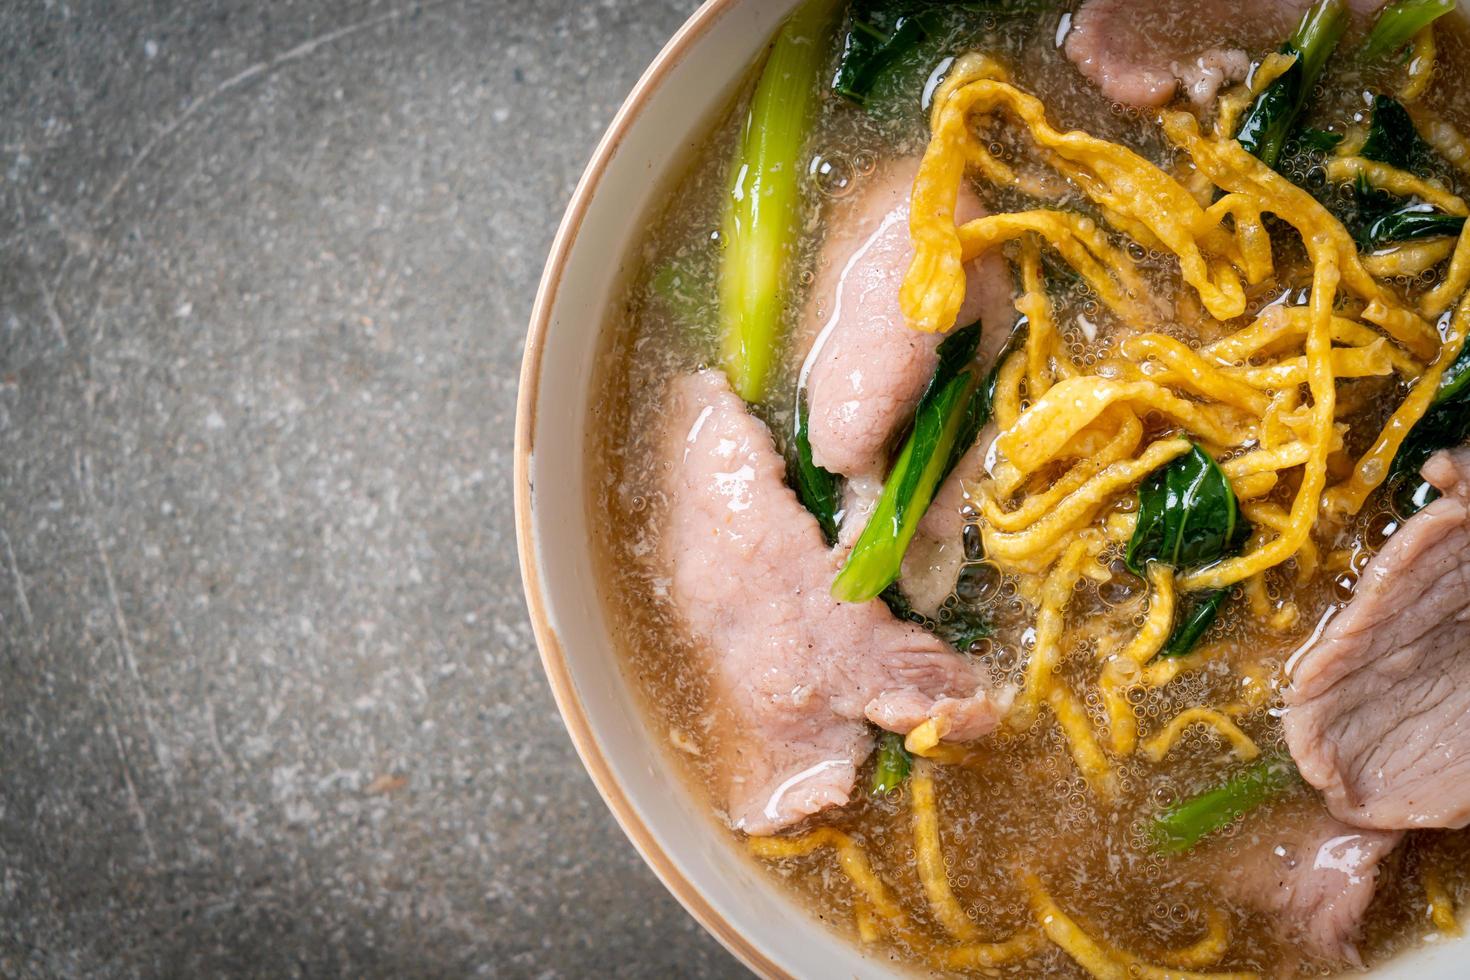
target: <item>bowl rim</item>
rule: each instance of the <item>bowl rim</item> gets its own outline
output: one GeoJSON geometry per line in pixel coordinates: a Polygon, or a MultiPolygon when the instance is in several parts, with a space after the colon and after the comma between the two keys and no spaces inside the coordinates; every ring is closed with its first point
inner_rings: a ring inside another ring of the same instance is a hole
{"type": "Polygon", "coordinates": [[[561,717],[580,760],[621,829],[663,885],[698,923],[751,971],[770,980],[788,980],[792,977],[728,921],[676,864],[633,805],[616,778],[593,733],[588,716],[574,686],[564,650],[549,619],[537,562],[532,510],[531,466],[534,447],[535,417],[542,359],[553,306],[567,260],[606,170],[632,124],[641,116],[652,96],[673,69],[720,18],[742,0],[705,0],[674,34],[647,67],[610,122],[579,179],[551,245],[531,311],[519,377],[513,452],[514,507],[517,550],[527,609],[542,666],[561,717]]]}

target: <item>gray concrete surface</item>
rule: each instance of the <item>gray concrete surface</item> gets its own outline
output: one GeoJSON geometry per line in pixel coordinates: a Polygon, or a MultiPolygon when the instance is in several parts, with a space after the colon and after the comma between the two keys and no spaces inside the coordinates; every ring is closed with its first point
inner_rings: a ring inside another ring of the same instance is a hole
{"type": "Polygon", "coordinates": [[[510,495],[512,416],[524,324],[553,226],[599,133],[644,66],[694,1],[232,2],[217,0],[21,0],[0,7],[0,751],[0,976],[736,976],[742,972],[666,895],[620,834],[577,763],[540,675],[516,575],[510,495]]]}

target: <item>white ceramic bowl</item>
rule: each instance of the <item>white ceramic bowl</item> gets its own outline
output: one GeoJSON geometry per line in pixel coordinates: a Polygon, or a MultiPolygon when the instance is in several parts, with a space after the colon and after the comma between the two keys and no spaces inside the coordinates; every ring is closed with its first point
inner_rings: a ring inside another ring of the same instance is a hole
{"type": "MultiPolygon", "coordinates": [[[[732,837],[674,771],[661,734],[653,730],[610,636],[590,542],[598,532],[590,526],[584,445],[592,380],[600,333],[627,277],[652,213],[768,41],[796,0],[708,0],[663,49],[614,118],[576,189],[552,248],[533,311],[523,363],[516,429],[515,501],[520,558],[531,619],[554,696],[583,763],[623,829],[656,874],[692,915],[734,954],[762,976],[877,978],[894,974],[887,959],[872,958],[804,910],[744,857],[732,837]]],[[[1396,959],[1375,974],[1385,980],[1457,980],[1470,975],[1470,947],[1454,942],[1429,946],[1396,959]]]]}

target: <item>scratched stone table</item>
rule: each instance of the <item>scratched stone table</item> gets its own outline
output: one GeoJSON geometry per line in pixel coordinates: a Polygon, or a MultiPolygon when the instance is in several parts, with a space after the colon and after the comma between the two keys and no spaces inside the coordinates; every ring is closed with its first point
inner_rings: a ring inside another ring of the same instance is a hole
{"type": "Polygon", "coordinates": [[[0,976],[738,976],[742,971],[667,896],[622,837],[576,760],[542,681],[520,593],[512,532],[510,466],[515,381],[533,288],[559,214],[598,135],[644,66],[693,6],[692,0],[411,3],[25,0],[0,7],[0,781],[0,976]]]}

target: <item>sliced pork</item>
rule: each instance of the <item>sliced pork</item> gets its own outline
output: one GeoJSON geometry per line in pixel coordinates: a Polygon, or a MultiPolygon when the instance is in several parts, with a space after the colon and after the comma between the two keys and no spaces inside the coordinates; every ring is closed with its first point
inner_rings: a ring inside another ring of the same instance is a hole
{"type": "Polygon", "coordinates": [[[1285,938],[1314,960],[1362,966],[1356,943],[1376,889],[1379,865],[1400,841],[1403,833],[1365,830],[1346,825],[1315,808],[1289,807],[1254,826],[1248,823],[1238,838],[1218,847],[1234,852],[1223,856],[1202,855],[1214,867],[1222,889],[1270,916],[1285,938]]]}
{"type": "MultiPolygon", "coordinates": [[[[906,326],[899,304],[899,292],[913,253],[909,237],[909,199],[919,160],[911,157],[867,181],[858,197],[832,216],[833,229],[825,240],[807,316],[806,333],[816,334],[805,372],[809,435],[815,463],[833,472],[851,476],[883,476],[894,441],[911,422],[913,411],[936,366],[941,335],[917,332],[906,326]]],[[[1002,343],[1013,321],[1010,277],[1002,257],[986,255],[967,267],[967,295],[957,321],[960,326],[983,318],[988,336],[997,336],[1002,343]]],[[[955,213],[961,222],[985,213],[972,190],[962,188],[955,213]]]]}
{"type": "Polygon", "coordinates": [[[770,834],[824,808],[845,803],[872,742],[866,721],[903,734],[931,717],[945,720],[950,740],[969,740],[993,730],[1009,705],[1009,692],[991,692],[971,665],[930,634],[895,619],[880,601],[846,605],[830,597],[839,556],[826,547],[817,524],[783,481],[785,467],[763,424],[750,415],[719,372],[705,371],[675,380],[665,423],[668,510],[662,547],[671,571],[670,595],[686,627],[707,660],[714,708],[725,726],[722,746],[732,825],[753,835],[770,834]]]}
{"type": "MultiPolygon", "coordinates": [[[[1169,103],[1180,90],[1196,105],[1209,105],[1225,83],[1245,80],[1253,58],[1278,47],[1293,30],[1312,0],[1241,0],[1235,3],[1200,4],[1192,0],[1086,0],[1071,20],[1064,45],[1067,56],[1110,100],[1141,108],[1156,108],[1169,103]]],[[[1383,0],[1350,0],[1349,7],[1364,18],[1382,6],[1383,0]]]]}
{"type": "Polygon", "coordinates": [[[1470,447],[1437,454],[1423,466],[1423,475],[1445,494],[1405,522],[1366,567],[1349,604],[1331,620],[1318,639],[1290,662],[1284,725],[1288,746],[1303,776],[1321,791],[1333,815],[1354,826],[1385,829],[1454,828],[1470,824],[1470,447]]]}

